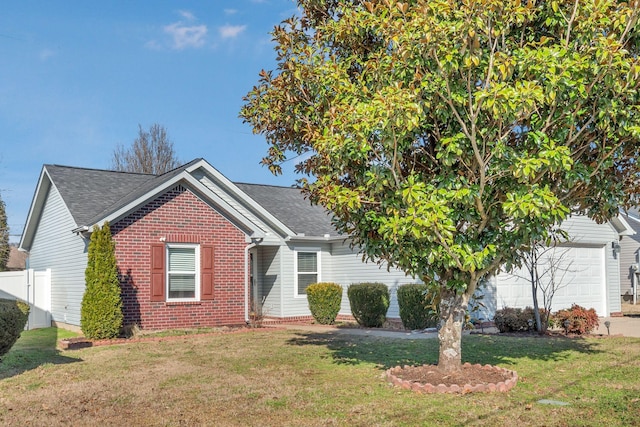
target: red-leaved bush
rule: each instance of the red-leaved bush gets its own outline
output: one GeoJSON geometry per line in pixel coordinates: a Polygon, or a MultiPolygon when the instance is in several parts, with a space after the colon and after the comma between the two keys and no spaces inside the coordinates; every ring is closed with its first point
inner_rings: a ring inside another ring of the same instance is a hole
{"type": "Polygon", "coordinates": [[[581,334],[589,333],[599,326],[598,316],[594,308],[587,309],[574,303],[571,308],[560,310],[553,315],[553,321],[556,327],[564,328],[568,333],[581,334]],[[565,320],[568,320],[567,326],[564,325],[565,320]]]}

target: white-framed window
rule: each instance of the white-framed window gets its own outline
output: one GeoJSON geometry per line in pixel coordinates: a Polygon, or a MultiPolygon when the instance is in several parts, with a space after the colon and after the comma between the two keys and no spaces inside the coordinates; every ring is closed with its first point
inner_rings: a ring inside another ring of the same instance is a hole
{"type": "Polygon", "coordinates": [[[295,280],[295,297],[306,297],[306,289],[308,285],[319,282],[321,281],[320,270],[320,262],[321,260],[320,251],[315,249],[303,249],[295,249],[295,266],[294,270],[295,280]]]}
{"type": "Polygon", "coordinates": [[[166,244],[167,255],[166,270],[166,295],[167,301],[198,301],[200,298],[200,251],[199,245],[191,244],[166,244]]]}

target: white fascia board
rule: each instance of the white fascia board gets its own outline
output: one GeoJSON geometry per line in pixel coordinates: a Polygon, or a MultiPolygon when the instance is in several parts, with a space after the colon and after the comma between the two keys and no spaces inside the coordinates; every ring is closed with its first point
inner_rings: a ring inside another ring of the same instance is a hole
{"type": "Polygon", "coordinates": [[[254,200],[241,190],[231,181],[211,165],[203,159],[187,169],[188,172],[192,172],[200,168],[202,168],[214,178],[214,182],[222,187],[227,192],[234,195],[244,203],[253,207],[253,209],[269,223],[278,228],[287,236],[292,237],[298,236],[295,232],[289,228],[278,219],[266,210],[254,200]]]}
{"type": "Polygon", "coordinates": [[[245,228],[252,231],[252,237],[264,237],[264,232],[237,211],[222,199],[203,185],[188,172],[184,172],[177,175],[170,180],[164,183],[163,187],[157,187],[137,199],[98,221],[97,223],[89,225],[89,230],[95,226],[99,226],[106,221],[111,223],[124,217],[146,203],[157,197],[158,195],[174,186],[181,181],[185,181],[195,189],[196,189],[207,198],[215,205],[241,224],[245,228]]]}
{"type": "Polygon", "coordinates": [[[43,208],[47,193],[52,184],[51,179],[46,171],[46,167],[43,166],[32,200],[25,225],[18,248],[29,252],[31,246],[33,235],[35,232],[36,224],[38,221],[43,208]]]}
{"type": "Polygon", "coordinates": [[[618,216],[611,218],[610,222],[614,228],[620,236],[631,236],[636,234],[636,232],[622,216],[618,215],[618,216]]]}
{"type": "MultiPolygon", "coordinates": [[[[47,198],[48,193],[51,188],[56,188],[55,184],[51,178],[46,168],[46,165],[44,165],[41,172],[32,201],[19,245],[19,250],[26,252],[30,251],[32,242],[47,198]]],[[[63,203],[68,215],[73,219],[73,216],[62,198],[63,203]]]]}
{"type": "Polygon", "coordinates": [[[337,236],[305,236],[295,235],[285,239],[285,241],[290,242],[331,242],[329,243],[338,242],[343,242],[349,239],[348,237],[343,235],[337,236]]]}

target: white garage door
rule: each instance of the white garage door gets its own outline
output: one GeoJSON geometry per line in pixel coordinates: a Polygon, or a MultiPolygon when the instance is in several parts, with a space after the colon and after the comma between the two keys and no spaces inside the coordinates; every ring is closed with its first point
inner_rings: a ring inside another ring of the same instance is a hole
{"type": "MultiPolygon", "coordinates": [[[[604,247],[567,247],[556,248],[547,252],[538,269],[541,275],[541,282],[545,285],[549,285],[554,280],[556,290],[553,299],[552,311],[570,307],[573,303],[588,308],[595,308],[600,316],[606,315],[604,247]]],[[[496,278],[496,308],[532,306],[532,294],[529,273],[525,268],[512,273],[500,273],[496,278]]],[[[539,295],[539,303],[542,308],[542,295],[539,295]]]]}

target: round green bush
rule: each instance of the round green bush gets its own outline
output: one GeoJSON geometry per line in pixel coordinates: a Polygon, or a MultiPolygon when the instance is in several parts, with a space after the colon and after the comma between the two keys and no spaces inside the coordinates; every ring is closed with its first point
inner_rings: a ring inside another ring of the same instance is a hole
{"type": "Polygon", "coordinates": [[[24,302],[6,299],[0,299],[0,357],[7,353],[19,338],[28,320],[29,309],[29,305],[24,302]]]}
{"type": "Polygon", "coordinates": [[[435,306],[437,302],[434,294],[429,291],[427,285],[423,284],[406,284],[398,287],[397,294],[400,317],[405,328],[413,330],[426,328],[435,326],[437,322],[438,312],[435,306]]]}
{"type": "Polygon", "coordinates": [[[355,319],[361,326],[370,327],[381,327],[384,323],[386,319],[386,314],[389,307],[390,297],[388,287],[382,283],[360,283],[350,285],[347,291],[352,314],[355,319]]]}
{"type": "Polygon", "coordinates": [[[310,310],[317,323],[324,324],[333,324],[339,312],[342,299],[342,288],[339,284],[327,282],[310,284],[306,289],[307,298],[310,310]]]}
{"type": "MultiPolygon", "coordinates": [[[[504,308],[496,311],[494,317],[494,324],[501,333],[508,332],[515,332],[532,331],[536,329],[534,309],[530,307],[521,308],[505,307],[504,308]]],[[[544,320],[546,311],[542,309],[540,311],[541,316],[544,320]]]]}

